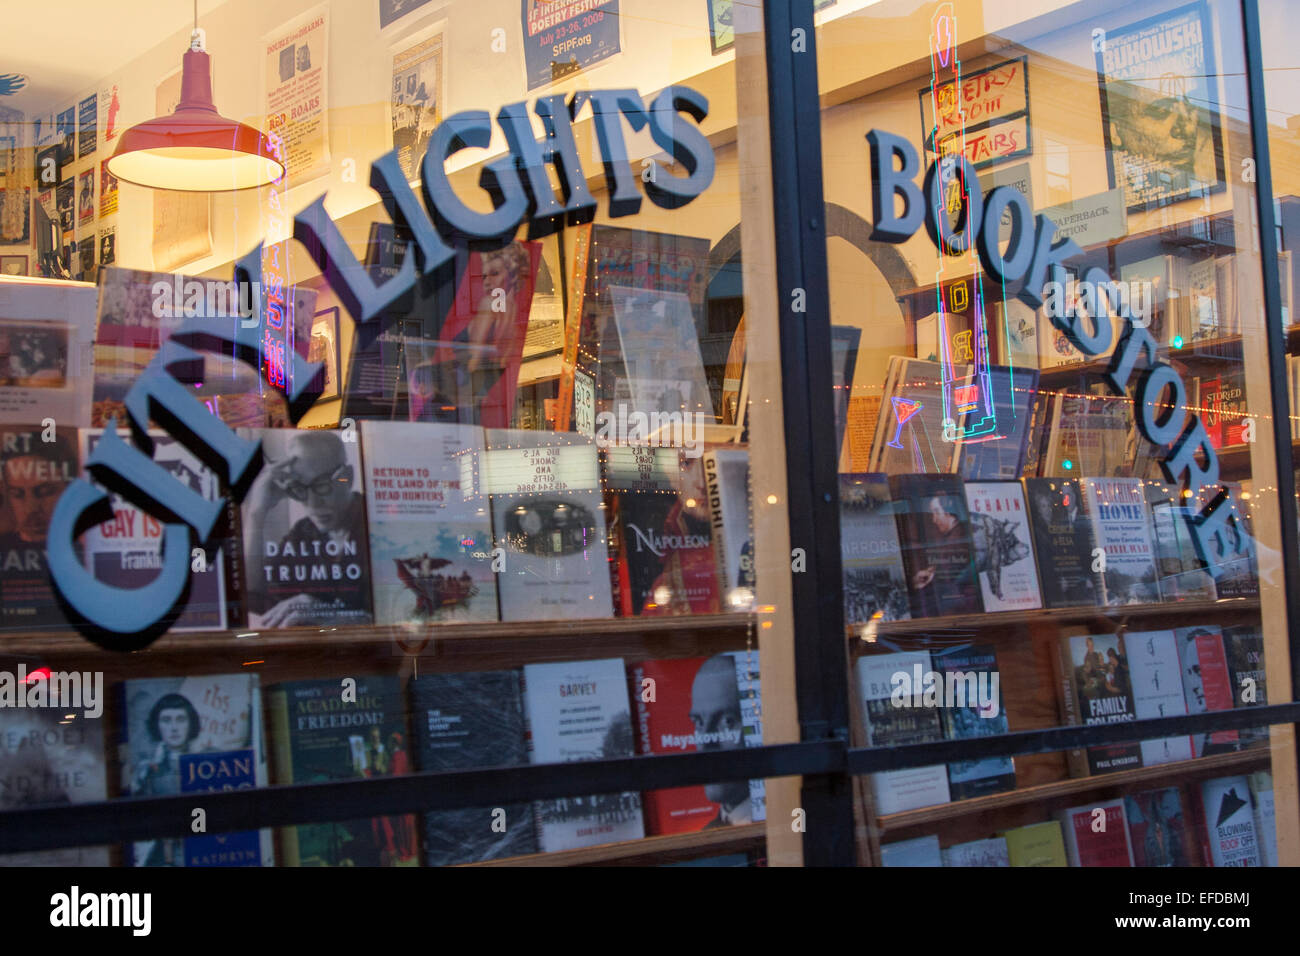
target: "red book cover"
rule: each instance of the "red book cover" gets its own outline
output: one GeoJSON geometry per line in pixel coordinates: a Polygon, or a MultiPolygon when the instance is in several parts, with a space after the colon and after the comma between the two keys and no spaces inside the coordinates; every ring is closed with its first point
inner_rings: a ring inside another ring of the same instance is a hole
{"type": "Polygon", "coordinates": [[[1224,443],[1224,433],[1221,380],[1217,377],[1200,381],[1199,403],[1201,410],[1201,420],[1212,445],[1216,450],[1222,448],[1224,443]]]}
{"type": "MultiPolygon", "coordinates": [[[[1221,634],[1218,630],[1202,629],[1193,636],[1204,698],[1204,711],[1231,710],[1234,705],[1234,693],[1221,634]]],[[[1238,730],[1212,732],[1209,739],[1210,745],[1222,745],[1230,749],[1235,749],[1239,736],[1238,730]]]]}
{"type": "MultiPolygon", "coordinates": [[[[637,753],[642,754],[664,754],[743,747],[734,665],[730,656],[720,655],[711,659],[702,657],[645,661],[633,666],[633,692],[637,708],[637,753]]],[[[748,782],[740,781],[648,791],[643,795],[647,833],[660,835],[698,831],[728,824],[724,807],[742,805],[748,798],[748,782]]],[[[737,823],[750,821],[736,818],[737,823]]]]}
{"type": "Polygon", "coordinates": [[[1095,806],[1078,807],[1064,812],[1063,824],[1071,865],[1085,867],[1129,867],[1133,866],[1123,805],[1121,801],[1115,800],[1095,806]],[[1096,810],[1104,811],[1104,820],[1097,814],[1096,810]]]}

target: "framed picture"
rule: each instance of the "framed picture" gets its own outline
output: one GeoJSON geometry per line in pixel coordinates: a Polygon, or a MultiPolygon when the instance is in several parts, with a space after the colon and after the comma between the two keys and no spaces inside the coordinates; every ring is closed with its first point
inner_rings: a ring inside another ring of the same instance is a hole
{"type": "Polygon", "coordinates": [[[308,361],[325,363],[325,383],[317,403],[340,399],[339,316],[339,308],[335,306],[315,313],[312,321],[308,357],[308,361]]]}
{"type": "Polygon", "coordinates": [[[0,255],[0,275],[13,276],[28,276],[28,257],[24,255],[0,255]]]}
{"type": "Polygon", "coordinates": [[[1110,188],[1122,188],[1128,211],[1144,211],[1189,198],[1201,198],[1226,188],[1221,123],[1218,111],[1215,62],[1210,24],[1205,3],[1194,3],[1106,32],[1095,45],[1110,188]]]}

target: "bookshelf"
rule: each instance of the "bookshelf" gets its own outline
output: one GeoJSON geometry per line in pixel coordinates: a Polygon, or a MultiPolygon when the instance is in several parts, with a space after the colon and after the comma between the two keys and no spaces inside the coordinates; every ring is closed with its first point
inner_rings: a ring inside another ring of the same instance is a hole
{"type": "Polygon", "coordinates": [[[706,856],[761,852],[765,842],[765,823],[754,823],[689,833],[645,837],[640,840],[608,844],[592,847],[523,856],[463,865],[467,867],[523,866],[528,867],[569,867],[599,865],[605,866],[616,865],[628,866],[661,865],[706,856]]]}

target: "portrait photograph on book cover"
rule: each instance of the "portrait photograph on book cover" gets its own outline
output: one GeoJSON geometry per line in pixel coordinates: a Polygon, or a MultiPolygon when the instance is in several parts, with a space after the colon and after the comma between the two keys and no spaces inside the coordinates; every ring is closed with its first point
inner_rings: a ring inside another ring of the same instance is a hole
{"type": "Polygon", "coordinates": [[[1225,189],[1223,148],[1213,41],[1206,4],[1198,2],[1104,32],[1104,41],[1095,46],[1110,186],[1123,188],[1129,211],[1140,211],[1225,189]]]}

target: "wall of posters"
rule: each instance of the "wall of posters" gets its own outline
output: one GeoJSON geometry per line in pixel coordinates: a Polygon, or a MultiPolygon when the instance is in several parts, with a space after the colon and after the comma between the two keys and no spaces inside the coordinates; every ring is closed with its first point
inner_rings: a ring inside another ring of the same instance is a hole
{"type": "Polygon", "coordinates": [[[618,0],[521,0],[527,85],[529,90],[549,85],[590,65],[620,52],[619,13],[618,0]]]}
{"type": "Polygon", "coordinates": [[[31,188],[13,186],[5,189],[0,189],[0,244],[11,244],[28,243],[30,235],[30,204],[31,188]]]}
{"type": "Polygon", "coordinates": [[[80,101],[78,108],[79,118],[78,157],[82,158],[94,154],[97,143],[98,119],[97,94],[92,94],[80,101]]]}
{"type": "Polygon", "coordinates": [[[110,146],[121,130],[118,120],[121,106],[118,83],[111,83],[104,86],[100,91],[97,98],[97,108],[99,112],[99,126],[102,131],[105,145],[110,146]]]}
{"type": "Polygon", "coordinates": [[[116,213],[118,208],[118,179],[110,173],[107,167],[108,159],[100,161],[99,210],[100,218],[116,213]]]}
{"type": "Polygon", "coordinates": [[[1124,189],[1128,210],[1137,211],[1224,189],[1224,166],[1213,49],[1208,39],[1208,18],[1204,4],[1196,3],[1107,32],[1096,53],[1110,185],[1124,189]]]}
{"type": "Polygon", "coordinates": [[[1028,77],[1026,58],[1021,57],[961,76],[960,90],[955,80],[940,84],[935,97],[931,97],[932,87],[927,87],[919,93],[925,147],[928,153],[942,155],[955,150],[962,133],[964,120],[966,158],[977,168],[983,168],[997,162],[1030,154],[1028,77]],[[934,102],[937,98],[939,112],[936,117],[934,102]]]}
{"type": "Polygon", "coordinates": [[[319,6],[264,37],[265,53],[264,73],[266,122],[264,129],[278,134],[285,143],[285,159],[290,185],[296,185],[327,173],[329,168],[327,103],[327,6],[319,6]]]}
{"type": "Polygon", "coordinates": [[[93,222],[95,214],[95,186],[96,170],[92,168],[81,172],[78,176],[77,188],[78,192],[77,205],[77,219],[78,225],[82,226],[93,222]]]}
{"type": "Polygon", "coordinates": [[[419,177],[419,165],[430,137],[442,118],[443,90],[443,36],[441,32],[424,31],[418,38],[408,38],[393,56],[390,102],[393,148],[397,150],[400,163],[407,180],[419,177]]]}
{"type": "Polygon", "coordinates": [[[428,4],[431,0],[379,0],[378,4],[381,30],[394,22],[406,16],[410,13],[428,4]]]}

